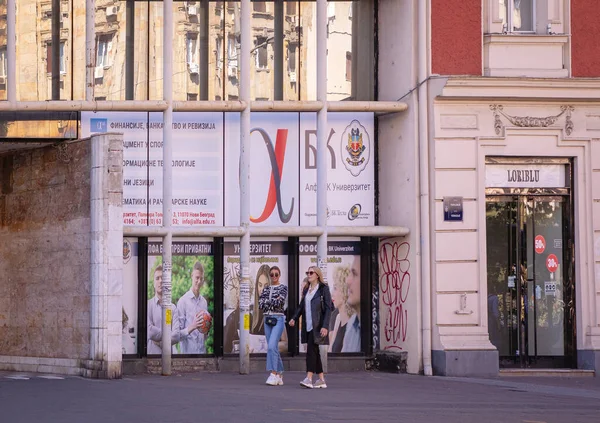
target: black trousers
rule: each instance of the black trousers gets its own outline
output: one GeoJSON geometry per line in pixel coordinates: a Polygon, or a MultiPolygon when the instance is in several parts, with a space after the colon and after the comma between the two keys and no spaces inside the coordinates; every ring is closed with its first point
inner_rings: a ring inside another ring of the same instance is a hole
{"type": "Polygon", "coordinates": [[[318,374],[323,373],[323,368],[320,353],[319,345],[315,344],[314,340],[313,331],[307,332],[307,350],[306,361],[307,371],[318,374]]]}

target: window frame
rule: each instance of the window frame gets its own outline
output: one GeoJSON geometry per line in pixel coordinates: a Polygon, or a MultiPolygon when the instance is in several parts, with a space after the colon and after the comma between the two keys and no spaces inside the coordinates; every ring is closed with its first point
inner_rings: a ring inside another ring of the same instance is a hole
{"type": "Polygon", "coordinates": [[[268,44],[269,46],[268,37],[258,36],[255,39],[255,50],[254,48],[256,70],[263,71],[269,69],[268,44]],[[260,63],[264,60],[264,65],[260,63]]]}
{"type": "MultiPolygon", "coordinates": [[[[506,19],[506,21],[503,25],[503,33],[510,34],[537,34],[537,6],[538,8],[537,0],[531,0],[531,7],[532,11],[531,18],[531,30],[514,30],[514,23],[513,23],[515,8],[515,1],[523,1],[521,0],[503,0],[505,3],[506,17],[500,17],[503,21],[506,19]]],[[[495,0],[500,2],[501,0],[495,0]]]]}
{"type": "MultiPolygon", "coordinates": [[[[67,75],[66,65],[65,48],[66,41],[59,41],[59,48],[60,49],[59,56],[59,75],[67,75]]],[[[52,42],[47,40],[46,45],[46,67],[47,67],[46,71],[47,75],[52,73],[52,42]]]]}
{"type": "Polygon", "coordinates": [[[108,68],[112,65],[110,60],[109,53],[110,47],[113,40],[113,34],[97,34],[96,39],[96,60],[95,64],[96,68],[99,67],[108,68]],[[103,54],[100,54],[101,50],[101,46],[104,46],[103,51],[102,49],[103,54]],[[102,60],[100,61],[100,57],[102,60]]]}

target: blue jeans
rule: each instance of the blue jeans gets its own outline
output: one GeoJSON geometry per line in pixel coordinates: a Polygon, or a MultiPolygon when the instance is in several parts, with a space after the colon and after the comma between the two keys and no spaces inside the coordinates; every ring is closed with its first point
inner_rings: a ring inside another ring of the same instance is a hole
{"type": "Polygon", "coordinates": [[[285,329],[285,316],[275,316],[277,319],[277,324],[274,326],[264,325],[265,334],[268,345],[266,365],[266,370],[271,372],[282,373],[284,369],[282,360],[279,351],[278,344],[285,329]]]}

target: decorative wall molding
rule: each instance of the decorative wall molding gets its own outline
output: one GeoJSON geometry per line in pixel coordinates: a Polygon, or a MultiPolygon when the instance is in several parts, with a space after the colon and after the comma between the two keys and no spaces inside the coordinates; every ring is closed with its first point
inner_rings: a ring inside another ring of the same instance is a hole
{"type": "Polygon", "coordinates": [[[502,105],[491,104],[490,109],[494,114],[494,126],[496,134],[500,135],[504,126],[501,116],[505,117],[512,125],[517,127],[538,128],[545,128],[554,124],[561,116],[566,115],[565,120],[565,132],[569,137],[575,128],[570,114],[574,111],[574,107],[570,105],[565,105],[561,106],[561,113],[552,116],[544,117],[520,116],[512,116],[505,112],[502,105]]]}

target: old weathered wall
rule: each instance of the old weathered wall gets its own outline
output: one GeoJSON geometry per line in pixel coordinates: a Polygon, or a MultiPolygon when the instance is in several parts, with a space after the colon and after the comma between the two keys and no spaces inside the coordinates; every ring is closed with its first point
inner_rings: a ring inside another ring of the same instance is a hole
{"type": "Polygon", "coordinates": [[[0,155],[0,356],[68,358],[73,359],[88,358],[90,346],[90,152],[89,142],[75,142],[68,145],[64,154],[54,147],[45,147],[0,155]]]}

